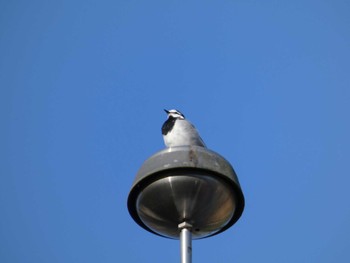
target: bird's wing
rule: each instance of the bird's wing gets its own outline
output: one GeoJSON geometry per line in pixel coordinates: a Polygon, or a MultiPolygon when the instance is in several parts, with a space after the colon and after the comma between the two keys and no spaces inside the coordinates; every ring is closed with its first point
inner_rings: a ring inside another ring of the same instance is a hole
{"type": "Polygon", "coordinates": [[[195,144],[199,146],[206,147],[206,146],[203,140],[199,134],[199,133],[195,126],[190,122],[188,122],[189,126],[188,124],[188,130],[189,134],[192,134],[192,138],[191,138],[195,143],[195,144]]]}

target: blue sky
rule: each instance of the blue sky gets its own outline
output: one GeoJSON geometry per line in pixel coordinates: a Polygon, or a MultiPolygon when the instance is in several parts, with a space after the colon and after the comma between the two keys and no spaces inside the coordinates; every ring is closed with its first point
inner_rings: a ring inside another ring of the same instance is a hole
{"type": "Polygon", "coordinates": [[[238,175],[246,200],[245,210],[240,220],[231,228],[217,236],[193,242],[193,262],[350,262],[350,222],[349,116],[350,108],[350,5],[348,1],[228,1],[66,1],[13,1],[0,1],[0,114],[2,122],[0,133],[0,262],[179,262],[179,242],[158,237],[143,230],[129,216],[126,205],[127,196],[137,171],[145,159],[164,148],[160,128],[166,117],[162,108],[178,108],[196,125],[209,148],[219,153],[232,163],[238,175]]]}

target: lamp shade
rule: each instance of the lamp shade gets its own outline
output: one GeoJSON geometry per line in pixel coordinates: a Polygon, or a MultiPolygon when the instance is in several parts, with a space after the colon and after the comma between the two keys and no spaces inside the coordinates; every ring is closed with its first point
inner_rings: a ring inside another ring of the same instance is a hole
{"type": "Polygon", "coordinates": [[[208,237],[219,233],[229,228],[240,218],[244,208],[244,197],[237,177],[230,163],[218,154],[206,148],[197,146],[183,146],[167,148],[155,154],[144,162],[137,174],[128,197],[128,210],[133,219],[142,227],[148,231],[161,236],[178,239],[180,232],[178,225],[185,221],[191,225],[192,237],[196,239],[208,237]]]}

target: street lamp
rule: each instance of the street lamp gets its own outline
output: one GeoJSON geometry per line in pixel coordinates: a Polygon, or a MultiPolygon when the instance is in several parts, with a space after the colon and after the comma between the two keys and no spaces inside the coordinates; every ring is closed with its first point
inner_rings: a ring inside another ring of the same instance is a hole
{"type": "Polygon", "coordinates": [[[137,174],[128,197],[128,209],[131,216],[141,227],[154,234],[169,238],[180,239],[181,247],[181,263],[191,263],[192,239],[198,239],[212,236],[224,231],[234,224],[240,217],[244,208],[244,197],[239,184],[238,179],[231,165],[220,155],[206,148],[198,146],[180,146],[167,148],[155,154],[144,162],[137,174]]]}

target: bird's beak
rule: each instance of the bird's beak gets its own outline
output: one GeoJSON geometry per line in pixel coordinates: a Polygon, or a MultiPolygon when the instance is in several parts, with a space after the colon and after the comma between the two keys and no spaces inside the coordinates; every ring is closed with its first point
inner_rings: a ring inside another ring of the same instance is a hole
{"type": "Polygon", "coordinates": [[[165,109],[164,110],[168,115],[169,113],[169,111],[165,109]]]}

